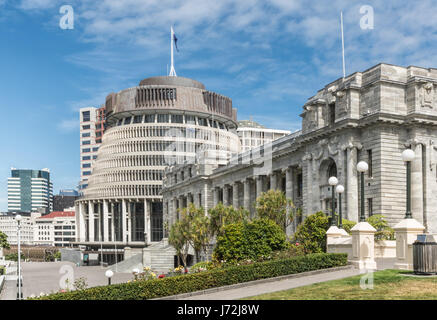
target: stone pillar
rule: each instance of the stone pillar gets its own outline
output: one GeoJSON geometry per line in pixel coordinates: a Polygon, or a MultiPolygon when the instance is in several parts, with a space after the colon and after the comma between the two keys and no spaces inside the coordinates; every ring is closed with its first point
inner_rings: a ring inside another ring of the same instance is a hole
{"type": "Polygon", "coordinates": [[[369,223],[365,222],[359,222],[351,229],[352,237],[352,255],[351,264],[359,269],[376,270],[376,263],[374,259],[375,256],[374,251],[374,236],[376,229],[372,227],[369,223]]]}
{"type": "MultiPolygon", "coordinates": [[[[293,169],[292,167],[288,167],[285,172],[286,184],[286,190],[285,194],[286,198],[292,200],[292,201],[294,205],[293,192],[293,169]]],[[[287,230],[287,234],[290,234],[295,232],[297,227],[297,220],[295,216],[292,223],[287,230]]],[[[289,213],[290,208],[288,208],[287,211],[287,215],[288,217],[289,213]]]]}
{"type": "Polygon", "coordinates": [[[233,207],[235,208],[239,208],[239,196],[238,183],[236,182],[234,182],[232,187],[233,189],[233,207]]]}
{"type": "Polygon", "coordinates": [[[86,237],[85,235],[86,233],[85,213],[85,204],[82,202],[80,202],[78,207],[79,209],[78,222],[78,226],[79,230],[77,231],[78,239],[80,242],[84,242],[86,237]]]}
{"type": "MultiPolygon", "coordinates": [[[[127,224],[126,222],[127,231],[128,243],[133,242],[132,231],[134,227],[134,221],[131,203],[129,202],[128,201],[126,205],[127,213],[127,224]]],[[[133,207],[136,208],[136,206],[133,207]]]]}
{"type": "Polygon", "coordinates": [[[114,210],[114,205],[111,201],[110,205],[111,207],[112,220],[111,218],[111,239],[114,243],[115,239],[115,214],[116,214],[114,210]]]}
{"type": "Polygon", "coordinates": [[[218,187],[214,187],[213,190],[213,207],[217,205],[219,201],[218,202],[219,196],[219,189],[218,187]]]}
{"type": "Polygon", "coordinates": [[[151,224],[150,219],[151,211],[150,213],[151,207],[151,203],[150,205],[149,200],[145,199],[144,202],[144,230],[147,234],[147,243],[150,243],[151,241],[151,224]]]}
{"type": "Polygon", "coordinates": [[[223,190],[223,203],[225,206],[229,206],[229,189],[228,185],[224,185],[223,190]]]}
{"type": "Polygon", "coordinates": [[[276,190],[278,187],[277,179],[277,175],[276,172],[273,171],[270,176],[270,189],[272,190],[276,190]]]}
{"type": "Polygon", "coordinates": [[[244,189],[243,204],[244,208],[250,211],[251,211],[250,200],[250,180],[248,179],[246,179],[243,181],[244,189]]]}
{"type": "Polygon", "coordinates": [[[413,270],[413,258],[412,245],[415,240],[417,240],[417,235],[422,234],[425,229],[423,225],[414,219],[402,219],[393,229],[395,230],[396,246],[396,261],[394,267],[396,269],[409,270],[413,270]]]}
{"type": "Polygon", "coordinates": [[[304,204],[306,211],[305,209],[304,215],[305,217],[314,213],[313,210],[312,186],[313,182],[312,175],[312,155],[310,154],[305,157],[306,163],[306,199],[304,204]]]}
{"type": "Polygon", "coordinates": [[[423,144],[417,144],[414,149],[415,153],[415,157],[411,164],[411,170],[412,168],[411,177],[411,181],[412,185],[411,192],[411,206],[413,218],[417,220],[419,223],[423,224],[423,213],[424,209],[423,202],[424,197],[423,182],[423,171],[422,152],[423,144]]]}
{"type": "Polygon", "coordinates": [[[122,231],[122,242],[126,242],[127,240],[126,224],[127,220],[127,204],[125,199],[123,199],[122,202],[122,221],[120,225],[121,225],[122,231]]]}
{"type": "Polygon", "coordinates": [[[108,208],[108,202],[107,200],[103,200],[103,242],[108,242],[109,240],[109,226],[108,219],[109,215],[108,208]]]}
{"type": "Polygon", "coordinates": [[[93,242],[95,241],[94,230],[94,206],[92,202],[93,201],[88,201],[88,216],[89,234],[89,242],[93,242]]]}
{"type": "Polygon", "coordinates": [[[258,198],[261,194],[263,191],[263,176],[260,176],[260,175],[256,177],[256,198],[258,198]]]}
{"type": "Polygon", "coordinates": [[[344,211],[344,218],[353,221],[358,222],[359,209],[358,206],[358,172],[356,167],[357,165],[357,150],[355,147],[347,148],[347,163],[346,186],[346,205],[347,210],[344,211]]]}

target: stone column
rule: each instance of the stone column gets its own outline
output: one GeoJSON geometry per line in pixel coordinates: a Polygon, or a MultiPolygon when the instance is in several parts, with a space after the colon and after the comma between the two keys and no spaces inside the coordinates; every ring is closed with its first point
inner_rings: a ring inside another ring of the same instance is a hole
{"type": "Polygon", "coordinates": [[[273,171],[270,176],[270,189],[272,190],[276,190],[278,187],[277,180],[277,176],[276,172],[273,171]]]}
{"type": "Polygon", "coordinates": [[[88,215],[89,233],[89,242],[93,242],[95,241],[94,230],[94,206],[92,202],[93,201],[88,201],[88,215]]]}
{"type": "Polygon", "coordinates": [[[224,185],[223,190],[223,203],[225,206],[229,206],[229,189],[228,185],[224,185]]]}
{"type": "MultiPolygon", "coordinates": [[[[292,200],[292,201],[294,205],[293,190],[293,167],[288,167],[285,172],[286,184],[285,189],[286,187],[286,190],[285,194],[286,198],[292,200]]],[[[294,219],[292,223],[287,230],[287,234],[291,234],[295,232],[296,230],[297,224],[296,226],[297,220],[295,216],[294,219]]],[[[287,217],[289,214],[290,208],[288,208],[287,211],[287,217]]]]}
{"type": "Polygon", "coordinates": [[[128,243],[133,242],[132,231],[134,227],[134,223],[133,214],[130,201],[126,203],[127,215],[127,223],[126,228],[127,226],[127,231],[128,243]]]}
{"type": "Polygon", "coordinates": [[[374,250],[374,236],[376,229],[372,227],[369,223],[365,222],[359,222],[351,229],[352,239],[352,258],[350,262],[354,266],[359,269],[376,270],[376,266],[374,250]]]}
{"type": "Polygon", "coordinates": [[[151,203],[150,205],[149,200],[145,199],[144,202],[144,230],[147,234],[147,243],[150,243],[151,241],[151,224],[150,219],[151,211],[150,213],[151,207],[151,203]]]}
{"type": "Polygon", "coordinates": [[[121,225],[122,231],[122,242],[126,242],[127,238],[126,239],[127,234],[126,230],[127,214],[127,210],[126,205],[127,207],[126,201],[124,198],[122,201],[122,221],[120,225],[121,225]]]}
{"type": "Polygon", "coordinates": [[[344,212],[344,218],[353,221],[357,222],[359,213],[358,202],[358,172],[356,167],[357,165],[357,151],[356,147],[352,147],[347,149],[347,163],[346,186],[346,208],[347,208],[344,212]]]}
{"type": "Polygon", "coordinates": [[[214,187],[213,190],[213,206],[216,206],[218,203],[219,194],[219,190],[218,187],[214,187]]]}
{"type": "Polygon", "coordinates": [[[239,196],[238,183],[236,182],[234,182],[232,187],[233,189],[233,207],[235,208],[239,208],[239,196]]]}
{"type": "Polygon", "coordinates": [[[263,191],[263,176],[260,176],[260,175],[256,177],[256,198],[258,198],[261,194],[263,191]]]}
{"type": "Polygon", "coordinates": [[[82,202],[80,202],[78,207],[79,209],[78,222],[78,226],[79,230],[76,231],[78,236],[78,239],[80,242],[84,242],[86,237],[85,236],[86,232],[85,215],[85,204],[82,202]]]}
{"type": "Polygon", "coordinates": [[[411,181],[412,185],[411,192],[411,206],[413,218],[417,220],[419,223],[423,224],[423,213],[424,209],[423,202],[424,197],[423,182],[423,175],[422,148],[423,148],[422,144],[417,144],[414,149],[415,153],[415,157],[411,164],[411,181]]]}
{"type": "Polygon", "coordinates": [[[114,241],[115,241],[115,216],[114,205],[111,201],[110,205],[111,207],[112,220],[111,218],[111,240],[114,241]]]}
{"type": "Polygon", "coordinates": [[[305,184],[306,184],[305,188],[304,195],[306,195],[306,199],[304,200],[304,204],[305,210],[304,215],[305,217],[314,213],[313,210],[312,186],[313,182],[312,175],[312,156],[313,155],[309,154],[303,159],[306,160],[306,180],[305,184]]]}
{"type": "Polygon", "coordinates": [[[251,208],[250,203],[250,180],[248,179],[246,179],[243,181],[244,189],[243,204],[244,208],[250,211],[251,208]]]}
{"type": "Polygon", "coordinates": [[[109,241],[109,227],[108,218],[109,214],[108,209],[108,202],[107,200],[103,200],[103,242],[105,242],[109,241]]]}
{"type": "Polygon", "coordinates": [[[412,245],[417,238],[417,234],[422,234],[425,229],[423,225],[414,219],[402,219],[393,229],[395,230],[396,246],[396,261],[394,267],[396,269],[409,270],[413,270],[413,258],[412,245]]]}

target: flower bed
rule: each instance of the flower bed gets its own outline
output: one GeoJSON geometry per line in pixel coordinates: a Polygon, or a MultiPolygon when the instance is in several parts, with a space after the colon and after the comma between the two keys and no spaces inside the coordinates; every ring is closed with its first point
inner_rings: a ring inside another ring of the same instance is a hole
{"type": "Polygon", "coordinates": [[[253,263],[253,264],[221,268],[197,273],[151,280],[137,281],[129,283],[117,284],[107,286],[95,287],[83,290],[79,290],[63,293],[57,293],[38,298],[46,300],[136,300],[149,299],[208,289],[211,288],[240,283],[256,280],[309,271],[334,267],[343,266],[347,264],[347,254],[323,253],[295,257],[287,259],[253,263]]]}

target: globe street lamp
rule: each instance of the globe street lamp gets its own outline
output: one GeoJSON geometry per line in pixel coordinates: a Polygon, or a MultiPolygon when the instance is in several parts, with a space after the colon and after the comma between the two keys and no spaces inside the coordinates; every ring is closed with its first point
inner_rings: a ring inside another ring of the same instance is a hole
{"type": "Polygon", "coordinates": [[[411,205],[411,162],[415,159],[415,155],[414,151],[410,149],[407,149],[402,152],[402,158],[405,163],[406,161],[407,169],[407,210],[405,215],[405,219],[410,219],[412,218],[411,205]]]}
{"type": "Polygon", "coordinates": [[[336,192],[338,193],[339,197],[339,227],[341,230],[343,226],[342,225],[342,193],[344,193],[345,189],[343,185],[338,185],[336,188],[336,192]]]}
{"type": "Polygon", "coordinates": [[[338,179],[335,177],[330,177],[328,181],[329,185],[330,185],[332,190],[332,194],[331,213],[331,226],[333,226],[337,225],[337,224],[334,219],[335,205],[335,192],[334,188],[338,183],[338,179]]]}
{"type": "Polygon", "coordinates": [[[364,175],[368,170],[368,164],[364,161],[362,161],[357,164],[357,169],[361,174],[361,205],[360,222],[365,222],[365,202],[364,183],[364,175]]]}
{"type": "Polygon", "coordinates": [[[19,300],[23,298],[22,289],[21,268],[21,238],[20,240],[21,234],[21,224],[22,216],[18,214],[19,215],[16,215],[15,219],[17,222],[17,264],[18,272],[17,287],[18,287],[17,294],[17,300],[19,300]]]}
{"type": "Polygon", "coordinates": [[[112,270],[107,270],[105,273],[105,275],[108,279],[108,285],[111,285],[111,279],[114,274],[112,270]]]}

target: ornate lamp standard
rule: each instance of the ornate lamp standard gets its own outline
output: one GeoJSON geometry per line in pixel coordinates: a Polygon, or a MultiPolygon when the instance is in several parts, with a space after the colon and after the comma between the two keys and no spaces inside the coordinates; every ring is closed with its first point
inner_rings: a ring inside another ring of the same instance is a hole
{"type": "Polygon", "coordinates": [[[407,204],[407,210],[405,215],[405,219],[412,219],[411,204],[411,162],[415,159],[415,155],[414,151],[410,149],[407,149],[402,152],[402,158],[405,163],[406,161],[407,171],[407,192],[406,196],[407,204]]]}
{"type": "Polygon", "coordinates": [[[334,188],[338,183],[338,179],[335,177],[330,177],[328,181],[328,182],[331,187],[332,191],[331,216],[331,226],[336,226],[337,224],[334,219],[335,207],[335,200],[336,200],[335,196],[335,192],[334,188]]]}
{"type": "Polygon", "coordinates": [[[338,185],[336,188],[336,192],[338,193],[339,197],[339,228],[342,229],[342,193],[344,193],[345,189],[343,186],[344,185],[338,185]]]}
{"type": "Polygon", "coordinates": [[[365,202],[364,183],[364,175],[368,170],[368,164],[364,161],[362,161],[357,164],[357,171],[361,173],[361,210],[359,222],[365,222],[365,202]]]}
{"type": "Polygon", "coordinates": [[[23,297],[22,289],[21,268],[21,224],[22,216],[18,214],[19,215],[16,215],[15,219],[17,222],[17,265],[18,271],[17,288],[18,286],[17,295],[17,300],[21,300],[23,297]]]}
{"type": "Polygon", "coordinates": [[[111,285],[111,279],[114,274],[113,271],[109,270],[108,269],[105,273],[105,275],[108,279],[108,285],[111,285]]]}

